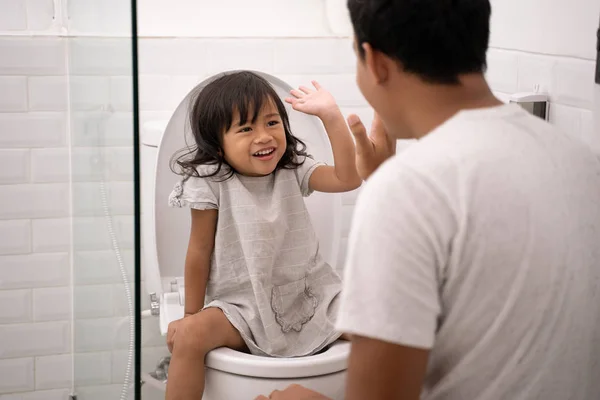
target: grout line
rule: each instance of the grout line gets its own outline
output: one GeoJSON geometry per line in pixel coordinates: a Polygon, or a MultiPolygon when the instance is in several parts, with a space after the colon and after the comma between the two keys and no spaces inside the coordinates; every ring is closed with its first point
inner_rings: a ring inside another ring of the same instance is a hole
{"type": "Polygon", "coordinates": [[[516,49],[497,47],[489,47],[488,51],[489,50],[498,50],[515,53],[527,55],[534,55],[541,56],[558,58],[565,59],[574,59],[584,61],[596,61],[592,59],[585,57],[569,55],[550,53],[537,52],[533,51],[528,51],[516,49]]]}
{"type": "Polygon", "coordinates": [[[75,324],[74,317],[75,313],[74,276],[74,244],[73,197],[74,193],[73,188],[73,174],[72,133],[71,114],[72,116],[71,97],[71,93],[70,46],[68,40],[65,44],[65,67],[66,89],[66,131],[67,141],[66,146],[68,150],[68,169],[69,214],[67,218],[69,222],[69,287],[70,314],[70,343],[71,369],[71,392],[74,393],[75,387],[75,349],[74,345],[75,337],[75,324]]]}
{"type": "MultiPolygon", "coordinates": [[[[305,39],[309,40],[316,39],[352,40],[352,36],[338,35],[317,35],[295,36],[263,36],[259,35],[255,36],[207,36],[171,35],[139,35],[138,39],[165,39],[169,40],[176,39],[183,39],[187,40],[191,39],[212,40],[218,39],[233,40],[268,40],[305,39]]],[[[41,37],[86,38],[111,39],[131,39],[130,34],[108,33],[99,32],[83,33],[67,33],[56,30],[34,31],[0,31],[0,36],[5,37],[28,37],[32,38],[41,37]]]]}

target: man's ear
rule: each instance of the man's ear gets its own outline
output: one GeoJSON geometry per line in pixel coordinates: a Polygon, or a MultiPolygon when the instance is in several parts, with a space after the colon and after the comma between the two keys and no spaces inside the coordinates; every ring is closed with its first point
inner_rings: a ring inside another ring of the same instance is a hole
{"type": "Polygon", "coordinates": [[[368,72],[371,76],[374,82],[381,84],[385,83],[389,77],[391,64],[391,60],[386,55],[379,51],[372,48],[370,44],[365,42],[361,45],[364,51],[364,60],[368,72]]]}

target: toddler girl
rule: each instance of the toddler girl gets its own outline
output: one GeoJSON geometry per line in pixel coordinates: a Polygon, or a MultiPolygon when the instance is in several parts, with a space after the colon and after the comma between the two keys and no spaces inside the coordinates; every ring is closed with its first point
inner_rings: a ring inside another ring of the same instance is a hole
{"type": "Polygon", "coordinates": [[[184,177],[175,187],[169,199],[171,206],[191,208],[191,231],[185,265],[185,317],[169,325],[167,340],[172,355],[167,386],[167,399],[200,399],[203,391],[204,358],[208,351],[224,346],[240,350],[248,349],[252,354],[276,357],[295,357],[315,354],[340,337],[334,329],[341,283],[339,275],[320,257],[318,241],[303,199],[314,191],[341,192],[356,189],[362,182],[356,171],[354,144],[344,119],[332,95],[313,81],[314,89],[301,86],[287,100],[295,110],[320,117],[332,144],[335,166],[327,166],[312,159],[307,153],[305,144],[292,134],[285,107],[276,92],[266,80],[256,74],[244,71],[227,74],[213,81],[197,94],[190,111],[191,128],[196,144],[190,151],[175,160],[173,168],[184,177]]]}

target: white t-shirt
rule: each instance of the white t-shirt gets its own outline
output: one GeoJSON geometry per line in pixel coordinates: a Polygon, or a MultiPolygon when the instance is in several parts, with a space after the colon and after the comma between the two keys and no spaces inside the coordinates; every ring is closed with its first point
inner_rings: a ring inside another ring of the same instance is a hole
{"type": "Polygon", "coordinates": [[[534,399],[600,399],[600,160],[588,148],[513,104],[484,109],[463,111],[383,165],[366,184],[357,204],[351,235],[337,328],[341,331],[417,348],[431,349],[423,397],[427,400],[534,399]]]}

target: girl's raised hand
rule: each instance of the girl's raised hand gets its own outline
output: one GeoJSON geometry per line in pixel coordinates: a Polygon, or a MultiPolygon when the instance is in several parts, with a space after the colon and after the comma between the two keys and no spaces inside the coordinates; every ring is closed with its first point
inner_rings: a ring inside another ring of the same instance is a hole
{"type": "Polygon", "coordinates": [[[295,89],[290,92],[293,97],[289,97],[285,99],[286,102],[291,104],[295,110],[322,118],[333,112],[337,112],[338,108],[337,104],[333,96],[316,81],[311,81],[315,89],[312,89],[305,86],[300,86],[299,89],[295,89]]]}

